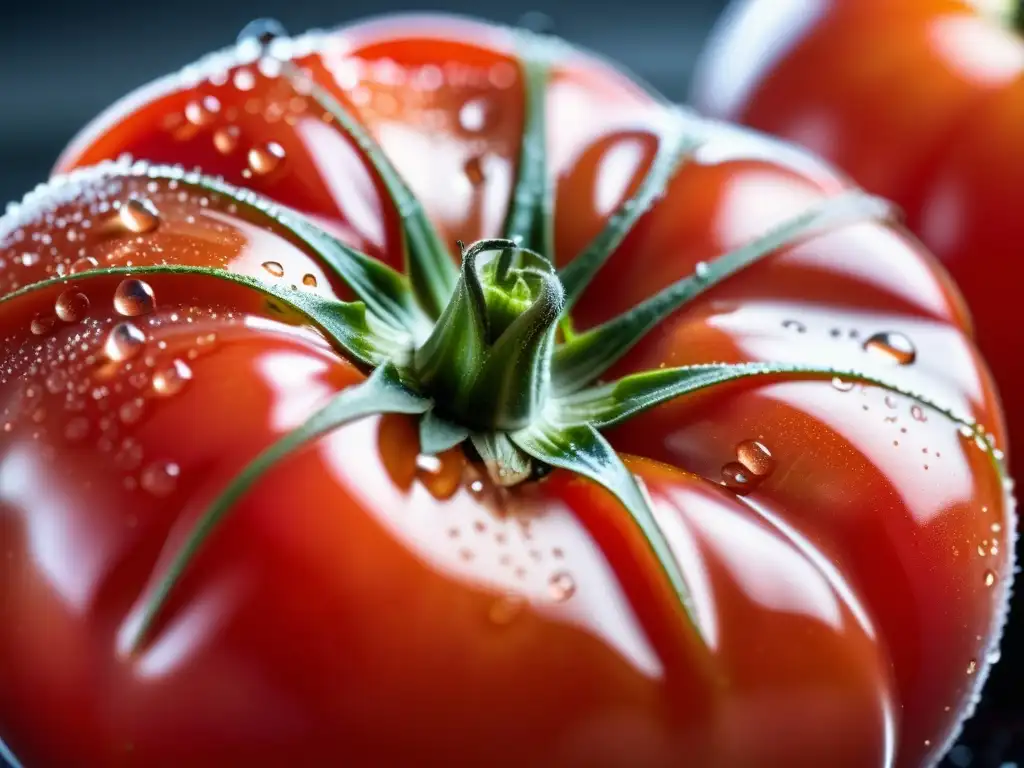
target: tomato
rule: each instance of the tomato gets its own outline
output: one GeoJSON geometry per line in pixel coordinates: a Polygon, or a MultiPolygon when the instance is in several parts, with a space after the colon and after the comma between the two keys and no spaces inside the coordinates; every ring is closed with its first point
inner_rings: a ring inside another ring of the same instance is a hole
{"type": "Polygon", "coordinates": [[[446,17],[394,17],[261,46],[250,41],[131,95],[89,125],[59,161],[62,174],[10,212],[2,223],[5,430],[0,434],[0,534],[7,560],[0,584],[0,737],[25,766],[78,763],[139,765],[408,764],[582,766],[915,766],[937,760],[972,709],[997,647],[1012,575],[1013,503],[998,458],[1005,431],[994,385],[969,333],[961,296],[934,259],[906,230],[886,217],[834,215],[855,192],[837,172],[792,146],[676,111],[594,56],[548,42],[535,58],[512,31],[446,17]],[[625,342],[604,325],[665,288],[683,284],[690,292],[625,342]],[[415,262],[434,241],[415,228],[428,220],[451,251],[424,273],[453,276],[453,299],[433,311],[415,262]],[[829,213],[734,268],[727,257],[817,205],[829,213]],[[566,268],[604,232],[615,231],[607,263],[587,285],[566,268]],[[528,201],[538,234],[460,249],[454,245],[509,235],[528,201]],[[698,137],[658,185],[666,147],[698,137]],[[332,407],[367,417],[313,429],[332,407]],[[389,161],[416,196],[396,204],[389,161]],[[260,461],[301,432],[303,446],[260,461]],[[340,114],[354,114],[371,138],[345,126],[340,114]],[[597,377],[624,382],[618,390],[589,385],[597,377]],[[313,220],[345,245],[326,239],[304,223],[313,220]],[[671,390],[700,375],[714,382],[671,390]],[[554,328],[571,305],[571,327],[554,328]]]}
{"type": "Polygon", "coordinates": [[[960,0],[831,0],[782,6],[773,0],[743,0],[731,6],[701,58],[692,93],[694,104],[706,114],[737,121],[801,144],[838,165],[859,184],[900,204],[909,226],[950,271],[970,304],[974,332],[1005,398],[1011,441],[1024,439],[1024,400],[1016,383],[1024,372],[1008,308],[1018,300],[1016,287],[1024,276],[1016,245],[1024,235],[1024,225],[1017,213],[1016,192],[1024,181],[1024,153],[1018,131],[1024,112],[1024,41],[1011,25],[994,18],[998,9],[1024,20],[1019,3],[960,0]]]}

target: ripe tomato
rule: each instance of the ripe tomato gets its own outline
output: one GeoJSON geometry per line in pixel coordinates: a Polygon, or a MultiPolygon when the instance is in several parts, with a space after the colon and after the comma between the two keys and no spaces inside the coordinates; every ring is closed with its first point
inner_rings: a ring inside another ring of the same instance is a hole
{"type": "Polygon", "coordinates": [[[839,166],[859,184],[900,204],[909,226],[950,270],[970,305],[975,335],[1005,398],[1011,443],[1024,439],[1024,394],[1017,383],[1024,370],[1008,308],[1015,305],[1024,271],[1018,253],[1024,230],[1016,194],[1024,182],[1024,148],[1018,138],[1024,113],[1024,39],[993,12],[1017,13],[1018,26],[1024,26],[1024,6],[1017,0],[834,0],[784,4],[771,0],[740,0],[730,8],[701,58],[692,93],[694,104],[707,114],[740,122],[801,144],[839,166]]]}
{"type": "Polygon", "coordinates": [[[547,42],[541,57],[504,29],[439,17],[394,17],[308,37],[245,44],[143,89],[97,119],[61,158],[61,175],[6,216],[1,231],[6,422],[0,463],[0,735],[25,764],[915,766],[936,760],[970,712],[997,645],[1012,573],[1013,502],[994,458],[1004,438],[999,404],[955,288],[925,250],[897,224],[864,216],[811,231],[802,225],[733,273],[722,266],[767,231],[851,192],[830,168],[791,147],[677,112],[596,58],[547,42]],[[439,309],[412,307],[404,281],[350,254],[356,248],[397,269],[424,243],[412,199],[396,200],[374,140],[408,184],[446,244],[510,234],[515,212],[535,205],[537,257],[510,240],[477,272],[471,247],[436,326],[439,309]],[[371,392],[370,411],[408,384],[406,412],[373,416],[312,433],[306,447],[253,475],[247,467],[351,393],[371,392]],[[602,326],[669,285],[689,291],[618,351],[602,326]],[[411,358],[373,356],[393,319],[432,317],[411,358]],[[612,225],[615,252],[581,296],[567,267],[612,225]],[[421,441],[444,431],[412,416],[424,393],[449,429],[472,439],[429,455],[421,441]],[[671,134],[700,144],[638,205],[671,134]],[[460,399],[464,366],[519,360],[460,399]],[[289,207],[279,209],[213,180],[123,159],[192,166],[289,207]],[[244,489],[193,553],[194,531],[230,489],[244,489]],[[626,377],[619,389],[567,387],[582,369],[626,377]],[[667,381],[739,370],[670,400],[667,381]],[[288,208],[312,218],[351,249],[341,256],[288,208]],[[330,106],[333,97],[370,130],[359,141],[330,106]],[[527,454],[539,463],[512,485],[503,475],[527,454]],[[573,316],[554,347],[564,291],[573,316]],[[373,322],[365,333],[351,299],[362,299],[373,322]],[[490,441],[510,440],[512,454],[490,454],[490,441]]]}

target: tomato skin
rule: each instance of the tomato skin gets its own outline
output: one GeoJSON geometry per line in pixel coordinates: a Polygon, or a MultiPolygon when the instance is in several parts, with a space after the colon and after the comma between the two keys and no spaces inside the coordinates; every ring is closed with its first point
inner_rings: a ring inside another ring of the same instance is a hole
{"type": "Polygon", "coordinates": [[[1017,287],[1024,275],[1016,249],[1024,230],[1014,204],[1023,166],[1018,138],[1024,82],[1024,44],[1019,35],[984,17],[966,0],[907,0],[897,3],[826,0],[803,6],[789,17],[771,0],[735,2],[701,60],[691,95],[696,106],[706,114],[737,121],[804,145],[839,166],[865,188],[894,200],[905,211],[908,225],[949,270],[969,302],[977,340],[1000,385],[1010,423],[1011,446],[1024,435],[1024,404],[1016,382],[1024,372],[1006,310],[1018,300],[1017,287]]]}
{"type": "MultiPolygon", "coordinates": [[[[180,319],[193,306],[221,340],[189,362],[193,376],[175,397],[146,399],[146,417],[119,427],[149,457],[174,460],[180,474],[166,497],[125,487],[125,468],[69,443],[62,401],[45,386],[4,439],[0,473],[21,455],[56,460],[81,502],[69,513],[84,532],[64,545],[90,567],[70,593],[46,567],[46,548],[62,543],[43,523],[59,512],[42,484],[20,494],[0,483],[0,531],[14,576],[0,585],[0,733],[28,765],[84,761],[137,765],[325,763],[367,765],[423,763],[513,765],[917,766],[937,758],[981,684],[1009,590],[1013,515],[997,476],[949,421],[878,390],[820,381],[757,381],[656,409],[610,433],[646,487],[693,596],[697,626],[690,626],[635,526],[605,490],[562,472],[509,492],[496,490],[456,451],[420,467],[415,429],[403,416],[369,419],[339,430],[275,469],[233,511],[179,587],[147,646],[135,658],[118,654],[118,638],[189,522],[250,456],[360,376],[310,332],[273,315],[249,291],[168,277],[152,278],[159,308],[148,345],[186,358],[200,337],[180,319]],[[750,439],[771,450],[771,468],[747,497],[720,486],[724,469],[750,439]],[[52,634],[64,645],[59,670],[41,639],[52,634]]],[[[965,329],[967,312],[949,278],[901,227],[865,222],[826,233],[765,260],[685,308],[617,365],[617,373],[710,360],[793,360],[879,366],[863,344],[876,332],[900,332],[914,340],[916,360],[895,373],[903,383],[984,422],[1001,445],[1005,436],[994,387],[965,329]]],[[[448,239],[499,234],[518,146],[523,100],[506,33],[481,25],[397,18],[335,32],[297,57],[365,119],[448,239]],[[443,82],[424,97],[421,86],[439,67],[443,82]]],[[[312,215],[352,243],[400,267],[396,216],[364,163],[299,92],[243,63],[194,82],[175,78],[142,90],[89,127],[60,160],[62,170],[128,154],[199,167],[312,215]],[[279,166],[254,174],[249,149],[283,148],[279,166]],[[190,129],[182,122],[212,95],[219,106],[190,129]],[[217,132],[238,125],[240,142],[227,153],[217,147],[217,132]]],[[[574,315],[581,329],[599,322],[850,182],[808,155],[747,132],[719,126],[601,273],[574,315]]],[[[557,189],[555,259],[571,259],[636,185],[650,159],[663,111],[623,76],[583,55],[557,65],[548,99],[550,173],[557,189]]],[[[321,267],[302,248],[225,208],[142,181],[111,189],[111,197],[154,196],[161,226],[141,238],[89,239],[86,246],[116,264],[195,260],[266,278],[271,260],[291,283],[321,267]]],[[[14,350],[42,345],[25,330],[56,298],[50,294],[0,304],[0,323],[14,350]]],[[[73,262],[81,243],[55,236],[55,252],[32,264],[17,263],[24,239],[3,241],[8,280],[38,280],[57,257],[73,262]]],[[[114,319],[109,300],[117,281],[71,282],[89,293],[94,345],[114,319]]],[[[124,381],[87,407],[96,424],[132,399],[124,381]]],[[[85,195],[66,203],[98,221],[106,215],[85,195]]],[[[30,233],[60,235],[42,208],[30,233]]],[[[321,270],[315,289],[347,297],[321,270]]]]}

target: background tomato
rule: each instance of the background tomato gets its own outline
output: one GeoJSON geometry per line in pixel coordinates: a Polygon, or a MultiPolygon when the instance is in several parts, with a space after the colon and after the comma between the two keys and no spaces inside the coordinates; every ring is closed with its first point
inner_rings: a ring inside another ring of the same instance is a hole
{"type": "MultiPolygon", "coordinates": [[[[939,412],[878,386],[781,378],[741,383],[658,408],[611,433],[642,479],[692,593],[697,626],[690,628],[633,522],[603,489],[561,471],[510,491],[495,488],[458,450],[425,462],[405,417],[370,419],[336,431],[262,479],[200,556],[141,654],[124,655],[123,638],[189,522],[252,455],[361,376],[302,321],[273,314],[260,294],[210,277],[152,276],[155,307],[126,332],[115,278],[85,276],[98,265],[203,264],[344,298],[309,250],[265,220],[242,217],[224,196],[198,195],[123,162],[40,194],[4,220],[5,291],[57,274],[70,280],[0,303],[11,369],[4,391],[11,402],[0,470],[0,527],[10,568],[0,601],[0,733],[28,764],[84,760],[146,764],[345,760],[357,764],[408,763],[426,755],[445,763],[667,765],[685,758],[713,765],[917,765],[939,756],[972,706],[993,655],[1011,574],[1012,508],[986,453],[939,412]],[[38,482],[47,461],[63,470],[38,482]]],[[[680,311],[618,365],[618,373],[700,362],[774,360],[883,369],[905,386],[977,418],[1003,443],[1001,417],[987,372],[963,327],[966,314],[954,287],[925,251],[898,226],[868,221],[835,229],[773,254],[680,311]]],[[[294,59],[365,121],[449,241],[499,234],[516,166],[524,91],[506,31],[465,22],[400,18],[275,44],[274,53],[294,59]]],[[[375,173],[323,111],[250,44],[135,93],[87,129],[60,161],[63,170],[128,154],[216,173],[307,213],[350,243],[400,267],[398,218],[375,173]]],[[[687,118],[708,139],[627,239],[578,306],[577,328],[593,326],[845,186],[845,181],[806,155],[755,135],[687,118]]],[[[556,66],[548,95],[548,172],[556,191],[555,258],[567,263],[637,186],[657,145],[666,109],[609,67],[575,52],[556,66]]]]}

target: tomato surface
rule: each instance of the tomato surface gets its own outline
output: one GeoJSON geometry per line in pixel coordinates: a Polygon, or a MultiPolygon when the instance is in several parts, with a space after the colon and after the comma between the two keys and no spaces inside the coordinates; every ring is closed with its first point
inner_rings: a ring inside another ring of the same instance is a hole
{"type": "Polygon", "coordinates": [[[999,23],[993,11],[1017,7],[1019,3],[957,0],[825,0],[803,3],[780,3],[773,0],[741,0],[730,7],[704,52],[693,84],[692,101],[704,113],[749,125],[798,143],[838,165],[859,184],[900,204],[909,226],[950,271],[970,305],[975,335],[1005,399],[1011,444],[1024,439],[1024,397],[1016,383],[1024,370],[1009,309],[1016,303],[1024,272],[1019,255],[1024,223],[1018,213],[1018,191],[1024,181],[1024,152],[1018,135],[1024,112],[1024,39],[1007,24],[999,23]]]}
{"type": "MultiPolygon", "coordinates": [[[[7,214],[0,231],[4,294],[56,275],[68,278],[0,301],[5,420],[0,457],[0,736],[24,765],[299,765],[914,766],[936,762],[972,708],[998,644],[1012,572],[1013,501],[984,444],[918,397],[854,381],[770,376],[723,386],[652,409],[608,433],[642,483],[691,594],[687,614],[633,521],[606,489],[563,470],[510,488],[497,486],[461,448],[424,458],[413,420],[396,414],[364,419],[330,433],[265,474],[198,554],[141,649],[125,647],[142,609],[197,516],[252,457],[365,375],[309,325],[248,286],[186,273],[81,277],[99,266],[206,265],[330,297],[349,297],[304,242],[220,195],[197,193],[118,156],[197,168],[301,211],[353,246],[402,268],[399,214],[360,149],[275,62],[247,43],[134,93],[97,119],[67,150],[58,168],[73,171],[7,214]]],[[[968,331],[965,307],[946,273],[914,238],[897,224],[865,221],[832,229],[775,252],[678,311],[616,365],[614,374],[704,362],[772,361],[878,368],[907,389],[985,424],[997,446],[1006,441],[996,391],[968,331]]],[[[444,17],[396,17],[271,44],[272,55],[295,61],[363,120],[449,242],[497,236],[509,205],[525,113],[522,77],[509,31],[444,17]]],[[[690,117],[691,129],[707,137],[598,275],[573,312],[576,330],[589,329],[850,184],[810,155],[756,134],[690,117]]],[[[658,144],[666,107],[607,64],[569,49],[554,64],[546,96],[548,176],[555,189],[555,261],[567,264],[637,188],[658,144]]]]}

